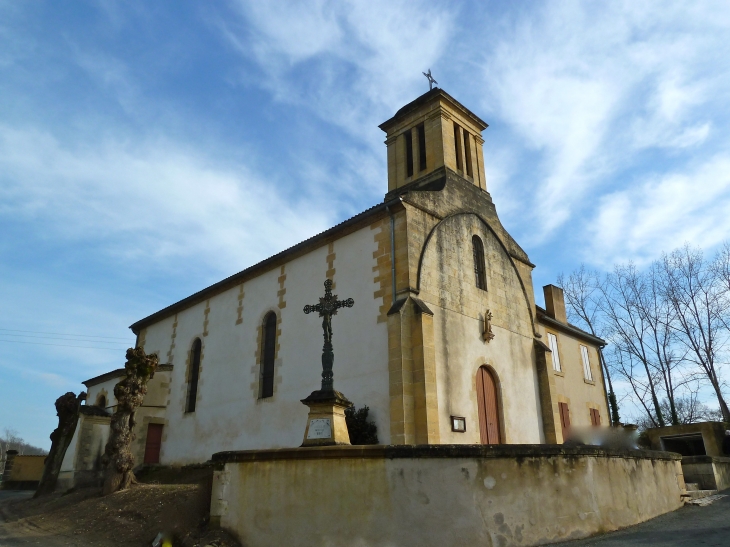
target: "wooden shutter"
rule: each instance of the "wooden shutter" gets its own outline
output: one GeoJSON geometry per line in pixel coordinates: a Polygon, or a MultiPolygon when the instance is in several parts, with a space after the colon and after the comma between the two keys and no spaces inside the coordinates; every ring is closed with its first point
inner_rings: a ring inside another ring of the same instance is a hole
{"type": "Polygon", "coordinates": [[[482,444],[499,444],[501,441],[496,383],[494,377],[487,367],[483,366],[478,369],[476,385],[477,391],[477,398],[479,415],[480,437],[482,444]]]}
{"type": "Polygon", "coordinates": [[[163,425],[151,423],[148,426],[144,457],[144,464],[155,464],[159,463],[159,459],[161,446],[163,425]]]}
{"type": "Polygon", "coordinates": [[[590,411],[591,425],[596,427],[601,425],[601,422],[600,413],[598,409],[593,409],[593,407],[590,411]]]}
{"type": "Polygon", "coordinates": [[[567,403],[559,402],[559,410],[561,422],[562,432],[564,443],[567,438],[570,425],[570,420],[569,409],[567,403]]]}

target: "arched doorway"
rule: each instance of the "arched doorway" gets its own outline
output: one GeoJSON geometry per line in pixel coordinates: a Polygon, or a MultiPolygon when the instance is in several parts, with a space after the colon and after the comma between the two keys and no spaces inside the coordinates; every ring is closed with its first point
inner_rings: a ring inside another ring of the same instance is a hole
{"type": "Polygon", "coordinates": [[[479,416],[480,436],[482,444],[501,444],[501,439],[499,420],[499,414],[496,382],[494,376],[487,366],[481,366],[478,371],[476,379],[477,397],[479,416]]]}

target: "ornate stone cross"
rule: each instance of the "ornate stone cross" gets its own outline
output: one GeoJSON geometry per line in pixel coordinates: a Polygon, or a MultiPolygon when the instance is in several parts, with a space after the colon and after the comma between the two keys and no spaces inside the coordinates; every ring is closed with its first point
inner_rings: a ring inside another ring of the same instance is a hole
{"type": "Polygon", "coordinates": [[[421,73],[428,79],[429,85],[429,90],[432,90],[434,84],[438,85],[438,82],[432,77],[431,73],[431,69],[429,68],[427,73],[425,72],[421,73]]]}
{"type": "Polygon", "coordinates": [[[322,368],[323,366],[321,389],[323,391],[333,391],[333,364],[334,358],[332,342],[332,334],[331,317],[337,314],[337,309],[345,307],[351,308],[354,304],[354,300],[351,297],[346,300],[338,300],[336,295],[332,295],[332,281],[328,279],[324,282],[325,292],[325,296],[319,298],[319,304],[313,305],[306,305],[303,310],[306,315],[312,312],[319,312],[319,316],[323,318],[322,326],[324,337],[324,341],[322,357],[322,368]]]}

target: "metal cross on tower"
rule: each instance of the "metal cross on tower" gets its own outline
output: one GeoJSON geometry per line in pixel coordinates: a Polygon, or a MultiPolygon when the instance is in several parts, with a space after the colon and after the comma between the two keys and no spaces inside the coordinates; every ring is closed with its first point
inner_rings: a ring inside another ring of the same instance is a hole
{"type": "Polygon", "coordinates": [[[354,300],[351,297],[346,300],[337,300],[337,295],[332,295],[332,281],[328,279],[324,282],[325,292],[325,296],[319,298],[319,304],[313,305],[306,305],[303,310],[306,315],[312,312],[319,312],[319,316],[323,318],[322,326],[324,335],[324,341],[322,357],[322,368],[323,366],[321,389],[323,391],[333,391],[333,364],[334,358],[332,342],[332,334],[331,317],[337,314],[337,309],[345,307],[351,308],[354,304],[354,300]]]}
{"type": "Polygon", "coordinates": [[[432,90],[434,84],[438,85],[438,82],[432,77],[431,73],[431,69],[429,68],[427,73],[425,72],[421,73],[428,79],[429,85],[429,90],[432,90]]]}

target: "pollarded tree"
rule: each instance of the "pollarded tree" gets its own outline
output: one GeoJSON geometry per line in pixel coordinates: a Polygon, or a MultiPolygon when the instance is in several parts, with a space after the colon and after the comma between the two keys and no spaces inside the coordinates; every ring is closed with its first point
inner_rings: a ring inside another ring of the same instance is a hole
{"type": "Polygon", "coordinates": [[[82,392],[77,396],[72,392],[68,392],[56,400],[55,405],[60,425],[49,435],[52,442],[51,449],[46,459],[43,473],[34,497],[38,497],[51,494],[55,489],[62,463],[68,447],[72,439],[77,426],[81,403],[86,399],[86,393],[82,392]]]}
{"type": "Polygon", "coordinates": [[[130,348],[126,351],[125,376],[114,388],[114,392],[117,402],[116,410],[111,420],[109,437],[102,460],[105,470],[105,478],[103,488],[103,495],[107,495],[127,488],[136,481],[133,470],[135,462],[131,450],[131,444],[134,439],[135,414],[136,410],[142,403],[147,391],[147,383],[153,376],[158,364],[158,355],[146,355],[143,349],[138,347],[134,349],[130,348]]]}

